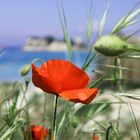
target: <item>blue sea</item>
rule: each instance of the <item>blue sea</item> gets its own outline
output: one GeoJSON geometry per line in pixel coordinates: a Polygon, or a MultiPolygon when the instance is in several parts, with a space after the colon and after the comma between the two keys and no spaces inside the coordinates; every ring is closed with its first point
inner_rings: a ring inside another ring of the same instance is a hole
{"type": "MultiPolygon", "coordinates": [[[[6,81],[4,82],[14,81],[18,80],[23,79],[20,75],[19,70],[20,72],[21,67],[27,64],[32,62],[33,59],[38,58],[42,59],[46,61],[50,59],[64,59],[68,60],[69,58],[68,52],[54,52],[50,51],[38,52],[24,52],[19,46],[18,48],[10,47],[11,48],[0,49],[0,81],[2,82],[6,81]]],[[[86,57],[88,52],[86,51],[82,51],[83,50],[79,51],[74,51],[73,54],[73,62],[80,67],[82,66],[86,57]]]]}

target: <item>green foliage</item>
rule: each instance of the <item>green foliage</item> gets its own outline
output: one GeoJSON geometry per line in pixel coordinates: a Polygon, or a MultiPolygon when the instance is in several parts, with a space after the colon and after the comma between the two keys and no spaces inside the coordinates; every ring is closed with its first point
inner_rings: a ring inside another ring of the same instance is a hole
{"type": "Polygon", "coordinates": [[[113,34],[119,33],[122,29],[129,27],[127,26],[131,26],[139,22],[140,20],[139,19],[135,19],[140,13],[140,8],[135,8],[128,13],[128,14],[121,18],[115,26],[112,31],[112,35],[113,34]]]}
{"type": "Polygon", "coordinates": [[[66,17],[63,5],[61,2],[61,10],[59,7],[59,3],[57,3],[57,5],[59,16],[60,21],[62,30],[64,35],[65,40],[68,50],[69,54],[69,58],[72,62],[72,45],[70,37],[68,30],[66,17]]]}
{"type": "Polygon", "coordinates": [[[99,37],[103,36],[102,35],[105,24],[107,16],[109,9],[110,4],[110,0],[108,0],[106,3],[106,7],[103,14],[103,17],[101,18],[99,30],[99,37]]]}
{"type": "MultiPolygon", "coordinates": [[[[109,107],[112,107],[108,104],[104,104],[92,103],[94,104],[90,104],[85,106],[84,105],[82,106],[76,111],[75,116],[79,117],[79,120],[81,116],[87,117],[91,117],[94,116],[94,117],[99,114],[101,115],[102,114],[106,112],[112,108],[109,107]]],[[[106,102],[104,100],[101,102],[106,102]]]]}
{"type": "Polygon", "coordinates": [[[106,140],[121,140],[121,136],[120,138],[119,133],[115,127],[111,124],[107,129],[106,136],[106,140]]]}

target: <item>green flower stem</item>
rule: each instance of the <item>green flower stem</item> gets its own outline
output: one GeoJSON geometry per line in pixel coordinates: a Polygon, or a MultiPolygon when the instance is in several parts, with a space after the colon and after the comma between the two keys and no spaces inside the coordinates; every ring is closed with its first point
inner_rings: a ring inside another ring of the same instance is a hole
{"type": "MultiPolygon", "coordinates": [[[[118,58],[115,58],[115,62],[114,63],[117,68],[115,69],[114,74],[115,77],[114,78],[116,79],[116,83],[115,83],[117,87],[117,89],[120,91],[118,92],[122,92],[123,88],[122,90],[122,80],[123,76],[122,73],[122,69],[120,69],[121,65],[121,61],[120,58],[116,57],[118,58]]],[[[121,113],[121,109],[122,107],[120,102],[119,107],[118,115],[117,122],[117,131],[119,129],[119,125],[121,113]]]]}
{"type": "Polygon", "coordinates": [[[116,68],[114,71],[115,87],[116,85],[117,87],[117,88],[121,93],[122,89],[122,82],[121,84],[123,76],[122,74],[122,70],[120,69],[121,65],[121,61],[120,58],[116,57],[114,63],[114,64],[116,68]]]}
{"type": "Polygon", "coordinates": [[[109,126],[106,132],[106,139],[104,140],[109,140],[110,133],[109,135],[110,130],[114,127],[112,126],[113,125],[109,126]]]}
{"type": "MultiPolygon", "coordinates": [[[[118,85],[117,84],[117,69],[118,68],[114,69],[114,77],[115,81],[114,86],[118,85]]],[[[114,62],[114,66],[117,67],[117,58],[115,58],[114,62]]]]}
{"type": "Polygon", "coordinates": [[[53,119],[53,139],[51,140],[55,140],[56,138],[56,125],[57,111],[58,99],[58,95],[56,95],[55,98],[54,102],[54,106],[53,119]]]}
{"type": "Polygon", "coordinates": [[[121,140],[120,136],[118,132],[112,125],[112,124],[107,128],[106,135],[106,139],[104,140],[112,140],[111,137],[110,132],[111,134],[111,130],[114,134],[113,138],[114,136],[115,138],[115,140],[121,140]]]}
{"type": "Polygon", "coordinates": [[[132,51],[131,50],[133,51],[140,52],[140,47],[135,46],[130,44],[128,44],[128,50],[132,51]]]}

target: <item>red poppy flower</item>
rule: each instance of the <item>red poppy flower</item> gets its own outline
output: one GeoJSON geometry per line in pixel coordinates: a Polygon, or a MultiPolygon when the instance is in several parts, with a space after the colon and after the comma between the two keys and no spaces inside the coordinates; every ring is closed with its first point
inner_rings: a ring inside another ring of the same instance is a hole
{"type": "Polygon", "coordinates": [[[100,136],[97,134],[93,134],[93,136],[92,140],[100,140],[100,136]]]}
{"type": "Polygon", "coordinates": [[[42,126],[34,125],[31,126],[32,136],[33,140],[46,140],[46,139],[48,135],[48,130],[42,126]]]}
{"type": "Polygon", "coordinates": [[[80,102],[86,104],[87,104],[92,101],[93,97],[94,99],[97,93],[98,93],[98,89],[96,88],[90,88],[92,89],[85,88],[88,84],[90,79],[89,78],[87,74],[81,69],[79,68],[69,61],[65,60],[48,60],[50,61],[46,62],[39,68],[32,64],[32,80],[35,86],[39,87],[40,88],[44,91],[48,93],[51,93],[62,97],[66,99],[67,100],[75,102],[80,102]]]}

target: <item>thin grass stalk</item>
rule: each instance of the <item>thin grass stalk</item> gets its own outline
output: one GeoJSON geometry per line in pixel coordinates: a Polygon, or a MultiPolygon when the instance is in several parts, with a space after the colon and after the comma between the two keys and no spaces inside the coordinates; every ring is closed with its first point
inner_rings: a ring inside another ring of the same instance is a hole
{"type": "Polygon", "coordinates": [[[97,87],[104,79],[105,81],[106,76],[102,76],[101,78],[97,79],[97,80],[92,82],[89,86],[89,88],[97,87]]]}
{"type": "Polygon", "coordinates": [[[7,125],[6,123],[2,125],[0,129],[1,132],[3,128],[4,129],[7,125]]]}
{"type": "MultiPolygon", "coordinates": [[[[113,65],[109,65],[99,64],[95,64],[98,66],[103,66],[104,68],[104,66],[109,68],[116,69],[117,68],[122,70],[123,71],[127,70],[128,71],[140,71],[138,69],[134,69],[126,67],[121,67],[123,66],[117,67],[113,65]]],[[[100,71],[101,75],[103,72],[100,71]]],[[[97,70],[94,72],[99,72],[97,70]]]]}
{"type": "Polygon", "coordinates": [[[69,58],[71,62],[72,60],[72,46],[70,36],[68,30],[66,17],[64,9],[62,2],[61,3],[61,9],[60,11],[59,5],[57,0],[56,1],[57,7],[60,21],[62,30],[63,32],[67,47],[69,54],[69,58]]]}
{"type": "Polygon", "coordinates": [[[86,65],[88,60],[90,57],[92,52],[92,48],[91,47],[86,58],[83,65],[82,69],[84,70],[85,69],[85,65],[86,65]]]}
{"type": "Polygon", "coordinates": [[[132,106],[130,102],[128,104],[130,110],[131,118],[132,119],[134,128],[136,133],[137,139],[138,140],[140,140],[140,131],[138,123],[134,112],[132,106]]]}
{"type": "Polygon", "coordinates": [[[57,136],[57,140],[61,140],[62,139],[62,135],[65,125],[66,124],[68,115],[70,111],[73,106],[72,106],[68,104],[66,108],[66,110],[63,115],[61,120],[58,126],[57,136]]]}
{"type": "Polygon", "coordinates": [[[90,5],[88,19],[87,30],[88,44],[89,46],[90,44],[90,40],[92,35],[93,25],[92,17],[93,13],[93,0],[90,0],[90,4],[88,5],[90,5]]]}
{"type": "Polygon", "coordinates": [[[122,38],[126,41],[129,40],[131,37],[135,37],[133,36],[140,32],[140,29],[139,29],[135,31],[124,38],[122,38]]]}
{"type": "Polygon", "coordinates": [[[108,0],[106,4],[105,10],[103,14],[103,16],[100,22],[99,33],[99,37],[101,37],[103,33],[103,31],[105,24],[107,16],[108,13],[111,0],[108,0]]]}
{"type": "Polygon", "coordinates": [[[1,136],[0,140],[8,140],[9,138],[15,131],[18,127],[23,125],[23,122],[22,121],[18,121],[20,122],[16,122],[18,123],[12,126],[1,136]]]}
{"type": "Polygon", "coordinates": [[[31,131],[30,125],[30,121],[29,110],[28,101],[26,97],[26,95],[28,88],[29,84],[30,83],[26,84],[26,77],[25,80],[25,87],[24,89],[21,83],[18,84],[21,86],[20,88],[23,93],[23,97],[21,103],[20,107],[21,106],[22,108],[23,99],[27,105],[25,109],[26,116],[27,126],[27,134],[28,132],[27,136],[29,140],[32,140],[31,131]]]}
{"type": "MultiPolygon", "coordinates": [[[[88,39],[87,44],[89,48],[90,46],[90,42],[92,34],[93,24],[92,20],[93,6],[93,0],[90,0],[90,5],[88,18],[87,31],[87,35],[88,39]]],[[[93,48],[91,47],[88,53],[88,55],[87,55],[82,68],[84,70],[85,69],[85,65],[86,65],[88,60],[90,57],[92,53],[93,48]]]]}
{"type": "MultiPolygon", "coordinates": [[[[137,15],[139,15],[140,11],[140,8],[136,8],[138,4],[136,4],[130,12],[125,16],[120,19],[113,29],[111,34],[116,34],[122,30],[122,29],[127,27],[133,23],[134,24],[135,23],[134,20],[137,15]]],[[[137,20],[136,21],[137,23],[137,20]]]]}
{"type": "Polygon", "coordinates": [[[87,61],[82,68],[84,71],[89,67],[91,63],[94,59],[96,56],[96,52],[93,52],[91,58],[89,55],[89,60],[87,60],[87,61]]]}

